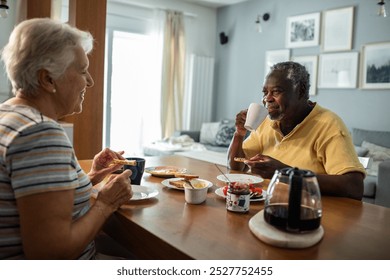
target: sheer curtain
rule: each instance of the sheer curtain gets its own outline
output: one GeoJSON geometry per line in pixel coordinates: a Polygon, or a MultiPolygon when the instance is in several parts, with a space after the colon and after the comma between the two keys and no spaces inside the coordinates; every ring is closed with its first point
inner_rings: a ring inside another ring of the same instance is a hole
{"type": "Polygon", "coordinates": [[[172,11],[168,10],[166,13],[166,19],[164,31],[163,61],[162,74],[161,108],[161,125],[163,138],[171,136],[175,130],[182,129],[184,88],[185,51],[184,21],[182,12],[172,11]]]}

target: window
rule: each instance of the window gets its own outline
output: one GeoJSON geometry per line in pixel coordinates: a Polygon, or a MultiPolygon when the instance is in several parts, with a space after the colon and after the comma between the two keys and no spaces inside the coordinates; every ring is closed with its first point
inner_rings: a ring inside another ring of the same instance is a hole
{"type": "Polygon", "coordinates": [[[105,101],[105,117],[104,132],[105,138],[104,145],[114,150],[124,150],[127,155],[131,155],[142,154],[142,146],[161,138],[160,111],[161,73],[161,53],[162,45],[158,44],[155,36],[119,31],[108,31],[107,50],[113,55],[107,55],[107,89],[105,101]]]}

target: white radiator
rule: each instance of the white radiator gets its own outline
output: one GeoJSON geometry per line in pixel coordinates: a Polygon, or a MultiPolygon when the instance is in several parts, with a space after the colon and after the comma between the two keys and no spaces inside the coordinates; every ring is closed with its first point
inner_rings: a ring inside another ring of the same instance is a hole
{"type": "Polygon", "coordinates": [[[190,55],[190,61],[188,69],[188,74],[186,95],[184,113],[185,111],[184,120],[184,128],[191,130],[200,130],[201,126],[203,122],[210,122],[212,117],[213,88],[214,72],[214,58],[210,57],[199,56],[194,54],[190,55]]]}

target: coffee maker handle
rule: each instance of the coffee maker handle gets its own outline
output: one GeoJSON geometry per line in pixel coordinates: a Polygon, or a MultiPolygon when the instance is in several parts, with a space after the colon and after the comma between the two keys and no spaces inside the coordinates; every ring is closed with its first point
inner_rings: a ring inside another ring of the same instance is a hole
{"type": "Polygon", "coordinates": [[[297,171],[295,176],[296,167],[289,175],[289,184],[290,186],[289,197],[287,227],[290,231],[299,231],[300,225],[301,200],[302,194],[302,177],[297,171]]]}

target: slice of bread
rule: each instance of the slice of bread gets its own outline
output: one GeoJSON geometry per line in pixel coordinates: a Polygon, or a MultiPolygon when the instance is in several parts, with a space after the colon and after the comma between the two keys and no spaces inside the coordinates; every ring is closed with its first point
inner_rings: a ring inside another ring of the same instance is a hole
{"type": "Polygon", "coordinates": [[[168,182],[170,183],[169,184],[177,188],[185,189],[183,188],[188,184],[183,180],[172,180],[168,182]]]}
{"type": "Polygon", "coordinates": [[[176,173],[175,176],[175,177],[179,178],[183,178],[187,180],[189,180],[199,178],[199,175],[191,174],[176,173]]]}

